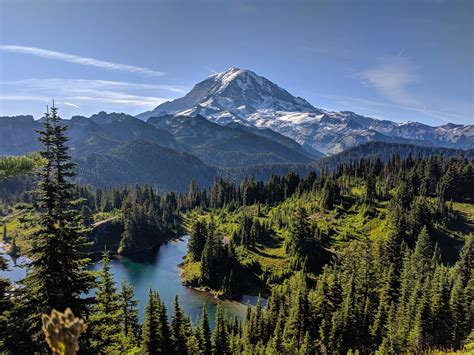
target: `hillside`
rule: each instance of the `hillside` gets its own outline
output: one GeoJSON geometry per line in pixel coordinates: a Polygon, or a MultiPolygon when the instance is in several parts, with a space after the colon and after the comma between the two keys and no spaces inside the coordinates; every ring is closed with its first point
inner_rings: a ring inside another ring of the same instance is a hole
{"type": "Polygon", "coordinates": [[[213,123],[199,115],[195,117],[189,116],[173,116],[151,117],[147,122],[158,128],[166,130],[172,134],[177,141],[188,148],[187,150],[209,164],[221,167],[237,167],[261,164],[288,163],[310,163],[314,158],[310,153],[306,152],[294,141],[278,134],[245,127],[239,125],[233,126],[223,126],[213,123]]]}
{"type": "Polygon", "coordinates": [[[171,191],[186,191],[192,178],[202,186],[208,185],[217,174],[217,169],[204,164],[201,160],[190,154],[173,150],[151,142],[137,139],[127,142],[104,154],[93,153],[83,158],[78,159],[78,180],[82,183],[97,186],[102,186],[146,184],[153,186],[159,190],[171,191]]]}
{"type": "MultiPolygon", "coordinates": [[[[376,198],[371,203],[367,202],[368,187],[367,166],[359,165],[361,170],[357,172],[357,168],[346,166],[349,173],[332,175],[330,181],[310,175],[304,179],[287,176],[270,180],[261,191],[248,192],[253,198],[250,203],[238,202],[221,207],[190,211],[185,215],[188,231],[192,236],[196,231],[196,221],[200,220],[214,228],[214,234],[223,238],[225,244],[234,243],[235,255],[239,280],[248,282],[236,282],[231,292],[249,292],[265,294],[276,283],[280,283],[294,274],[296,261],[288,246],[293,237],[295,221],[299,218],[300,209],[304,208],[311,233],[318,240],[314,245],[308,244],[301,251],[307,258],[316,253],[315,263],[305,270],[319,274],[321,267],[337,256],[352,242],[369,240],[376,245],[383,244],[397,233],[402,233],[404,242],[412,246],[422,225],[427,225],[432,243],[438,245],[443,262],[451,264],[457,260],[459,251],[463,243],[474,231],[473,194],[466,191],[472,178],[472,161],[469,167],[459,167],[466,172],[455,183],[462,192],[448,199],[458,200],[440,209],[434,190],[425,197],[415,196],[417,187],[411,187],[404,191],[403,183],[399,186],[392,174],[383,171],[383,165],[374,184],[376,198]],[[408,199],[405,217],[399,214],[397,202],[405,192],[413,195],[403,197],[408,199]],[[292,190],[283,198],[280,193],[272,194],[271,189],[278,191],[289,189],[290,179],[295,179],[292,190]],[[397,223],[403,223],[403,227],[397,227],[397,223]],[[351,174],[363,175],[358,178],[351,174]]],[[[183,283],[202,287],[201,260],[193,260],[189,255],[183,269],[183,283]]],[[[429,163],[429,157],[412,163],[411,171],[420,170],[429,163]]],[[[387,164],[386,169],[405,164],[406,160],[387,164]]],[[[230,291],[219,287],[213,290],[218,293],[230,291]]],[[[250,188],[247,181],[241,189],[250,188]]],[[[436,156],[434,161],[439,161],[440,156],[436,156]]],[[[439,176],[439,182],[446,178],[439,176]]],[[[452,159],[449,164],[454,164],[452,159]]]]}

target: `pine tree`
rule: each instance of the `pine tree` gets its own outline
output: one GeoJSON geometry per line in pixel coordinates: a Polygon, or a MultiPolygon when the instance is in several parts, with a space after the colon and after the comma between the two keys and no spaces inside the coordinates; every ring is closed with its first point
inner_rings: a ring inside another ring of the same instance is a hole
{"type": "Polygon", "coordinates": [[[283,341],[284,321],[285,323],[283,310],[282,309],[279,313],[278,318],[273,334],[273,336],[270,342],[269,341],[268,352],[271,354],[280,354],[284,353],[285,350],[284,346],[283,341]]]}
{"type": "MultiPolygon", "coordinates": [[[[421,353],[425,349],[431,348],[431,344],[429,331],[430,321],[431,316],[428,301],[427,291],[426,289],[422,291],[422,295],[418,302],[412,328],[409,334],[409,341],[411,349],[414,353],[421,353]]],[[[424,288],[431,286],[426,282],[424,288]]]]}
{"type": "Polygon", "coordinates": [[[434,251],[432,243],[426,227],[423,227],[418,237],[413,255],[412,265],[413,267],[412,271],[414,275],[417,275],[421,283],[433,270],[433,263],[432,259],[434,251]]]}
{"type": "Polygon", "coordinates": [[[83,318],[86,314],[86,308],[90,302],[90,298],[81,296],[89,291],[94,284],[94,275],[85,269],[89,261],[83,254],[87,241],[85,235],[87,231],[82,224],[79,213],[75,207],[74,192],[74,186],[69,180],[74,174],[75,165],[71,161],[66,143],[68,139],[65,133],[67,126],[61,124],[56,107],[52,106],[50,115],[48,111],[45,115],[43,130],[39,132],[40,136],[39,140],[42,146],[40,154],[44,160],[44,164],[38,175],[39,179],[37,194],[38,223],[39,229],[32,235],[32,242],[30,271],[22,282],[25,293],[18,305],[25,318],[24,329],[27,333],[23,339],[32,339],[31,350],[23,349],[23,351],[38,350],[44,350],[46,345],[43,339],[41,331],[41,313],[49,314],[53,308],[62,311],[69,307],[76,316],[83,318]]]}
{"type": "Polygon", "coordinates": [[[185,316],[181,309],[179,305],[178,297],[176,294],[174,301],[174,311],[171,323],[171,335],[174,346],[174,352],[177,354],[187,355],[186,338],[186,321],[185,316]]]}
{"type": "Polygon", "coordinates": [[[188,244],[188,251],[193,261],[200,261],[202,254],[206,241],[208,233],[206,225],[204,221],[198,220],[194,222],[191,228],[190,238],[188,244]]]}
{"type": "Polygon", "coordinates": [[[222,308],[219,304],[216,309],[216,313],[215,328],[212,336],[213,352],[215,354],[220,354],[224,355],[230,353],[229,348],[229,340],[225,322],[225,320],[222,308]]]}
{"type": "Polygon", "coordinates": [[[462,280],[460,276],[457,276],[454,282],[451,293],[450,302],[450,307],[452,318],[451,339],[455,349],[459,349],[463,341],[467,335],[469,331],[466,310],[473,306],[467,304],[466,300],[466,296],[464,290],[462,286],[462,280]]]}
{"type": "Polygon", "coordinates": [[[200,353],[204,355],[212,355],[212,347],[211,334],[207,310],[205,306],[203,306],[202,315],[197,334],[199,342],[200,353]]]}
{"type": "Polygon", "coordinates": [[[133,347],[137,345],[140,329],[138,322],[138,308],[137,310],[138,301],[134,297],[134,289],[125,279],[122,283],[120,295],[120,307],[122,311],[122,331],[126,341],[129,346],[133,347]]]}
{"type": "Polygon", "coordinates": [[[450,281],[449,269],[441,265],[437,265],[432,282],[432,287],[430,299],[430,308],[431,317],[430,328],[428,331],[432,336],[435,349],[436,348],[443,348],[443,346],[450,343],[450,333],[452,322],[450,310],[450,281]]]}
{"type": "Polygon", "coordinates": [[[289,311],[289,315],[284,330],[283,338],[284,338],[286,342],[285,346],[288,350],[301,348],[308,326],[309,308],[306,288],[302,288],[297,290],[292,301],[292,306],[289,311]]]}
{"type": "Polygon", "coordinates": [[[306,252],[305,248],[307,239],[311,237],[312,233],[310,228],[306,211],[303,207],[300,207],[295,214],[293,223],[291,226],[290,234],[290,238],[287,244],[287,248],[290,255],[304,256],[306,252]]]}
{"type": "Polygon", "coordinates": [[[168,322],[167,310],[164,304],[161,300],[159,296],[158,292],[155,293],[156,302],[158,306],[157,312],[158,316],[158,331],[156,335],[159,340],[159,351],[164,354],[168,354],[173,352],[174,348],[173,347],[173,343],[171,340],[171,331],[168,322]]]}
{"type": "Polygon", "coordinates": [[[114,281],[110,271],[110,260],[108,251],[104,251],[102,261],[102,268],[99,275],[98,290],[95,297],[95,303],[91,311],[91,315],[89,319],[89,323],[91,328],[91,345],[95,352],[106,353],[118,351],[121,346],[122,325],[119,320],[123,317],[123,314],[118,294],[117,294],[114,281]]]}
{"type": "Polygon", "coordinates": [[[327,178],[325,183],[321,191],[320,201],[321,205],[321,207],[325,209],[330,210],[334,208],[335,198],[335,189],[333,180],[331,178],[327,178]]]}
{"type": "Polygon", "coordinates": [[[371,171],[366,178],[366,185],[364,201],[367,205],[372,206],[374,206],[376,197],[376,180],[375,175],[371,171]]]}
{"type": "Polygon", "coordinates": [[[150,289],[148,293],[148,297],[145,312],[144,320],[142,328],[142,334],[141,351],[147,354],[155,354],[159,353],[160,349],[161,341],[159,331],[159,307],[158,300],[154,292],[150,289]]]}
{"type": "Polygon", "coordinates": [[[461,284],[464,289],[473,277],[474,263],[474,236],[472,234],[466,237],[465,243],[461,251],[459,261],[457,267],[457,269],[461,279],[461,284]]]}
{"type": "Polygon", "coordinates": [[[332,351],[344,353],[351,349],[357,343],[358,337],[357,316],[358,318],[357,309],[355,303],[356,302],[355,297],[356,295],[354,274],[350,276],[341,307],[334,313],[330,338],[332,351]]]}

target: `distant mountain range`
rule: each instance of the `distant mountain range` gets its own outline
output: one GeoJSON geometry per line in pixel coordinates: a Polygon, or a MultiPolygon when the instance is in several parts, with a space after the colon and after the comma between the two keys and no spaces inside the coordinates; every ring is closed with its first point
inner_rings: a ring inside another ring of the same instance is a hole
{"type": "Polygon", "coordinates": [[[260,76],[249,70],[231,68],[226,71],[212,76],[195,85],[191,91],[183,97],[160,105],[152,111],[144,112],[136,117],[144,120],[165,115],[195,116],[199,114],[214,122],[224,125],[234,122],[248,126],[270,129],[293,139],[310,152],[318,151],[328,154],[339,153],[346,149],[366,142],[375,141],[426,145],[440,147],[468,149],[474,147],[474,126],[449,124],[435,127],[415,122],[399,123],[362,116],[350,111],[333,112],[315,107],[302,98],[296,97],[265,78],[260,76]]]}
{"type": "MultiPolygon", "coordinates": [[[[147,122],[126,114],[100,112],[90,117],[76,116],[62,122],[68,126],[69,145],[72,157],[78,163],[79,177],[82,182],[102,186],[117,184],[149,183],[162,190],[173,190],[184,191],[192,178],[202,186],[212,183],[213,178],[219,175],[220,168],[244,168],[255,165],[290,164],[310,163],[320,156],[306,151],[292,139],[270,130],[244,126],[236,123],[224,126],[211,122],[200,116],[190,117],[181,117],[167,116],[151,119],[147,122]]],[[[42,128],[41,120],[36,120],[31,116],[18,116],[14,117],[0,117],[0,155],[21,155],[39,149],[36,131],[42,128]]]]}
{"type": "MultiPolygon", "coordinates": [[[[247,166],[257,164],[288,163],[307,163],[322,155],[316,152],[312,153],[305,151],[298,143],[287,137],[267,129],[259,129],[234,123],[224,126],[213,123],[198,115],[194,117],[166,116],[150,118],[147,123],[125,113],[110,113],[100,112],[90,117],[74,116],[69,120],[62,120],[68,127],[69,143],[73,157],[83,157],[91,153],[102,154],[134,139],[139,139],[160,145],[178,151],[196,155],[208,164],[223,167],[247,166]]],[[[0,117],[0,155],[15,155],[27,153],[39,149],[36,130],[41,129],[42,124],[31,116],[19,116],[15,117],[0,117]]]]}
{"type": "MultiPolygon", "coordinates": [[[[416,123],[397,123],[369,118],[350,112],[331,112],[314,107],[305,100],[294,96],[270,81],[250,71],[232,68],[225,72],[214,75],[199,83],[183,98],[164,103],[152,111],[141,114],[136,117],[127,114],[98,112],[90,117],[76,116],[62,122],[68,125],[69,144],[73,158],[78,164],[78,178],[85,183],[100,186],[146,183],[162,190],[185,191],[192,178],[202,186],[211,184],[218,175],[238,180],[250,175],[263,180],[273,173],[286,174],[290,169],[303,174],[323,166],[333,167],[338,163],[362,157],[380,157],[386,160],[392,153],[422,155],[442,154],[450,156],[462,153],[471,158],[474,144],[474,127],[450,124],[434,127],[416,123]]],[[[31,116],[0,117],[0,155],[20,155],[39,149],[36,131],[42,128],[41,120],[36,120],[31,116]]]]}

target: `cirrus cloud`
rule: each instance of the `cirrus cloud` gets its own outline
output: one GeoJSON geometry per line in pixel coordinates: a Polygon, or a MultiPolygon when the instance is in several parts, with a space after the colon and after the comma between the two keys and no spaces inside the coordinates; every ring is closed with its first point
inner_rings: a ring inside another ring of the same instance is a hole
{"type": "Polygon", "coordinates": [[[58,60],[66,62],[112,70],[133,73],[152,77],[164,75],[166,73],[163,72],[141,67],[130,65],[106,61],[96,59],[87,57],[83,57],[71,54],[34,47],[11,45],[0,45],[0,50],[3,51],[22,54],[27,54],[49,59],[58,60]]]}
{"type": "Polygon", "coordinates": [[[411,106],[417,106],[420,104],[413,96],[410,91],[410,87],[419,81],[419,77],[417,73],[418,67],[405,57],[397,56],[398,57],[387,58],[379,65],[373,68],[360,72],[354,76],[362,80],[362,83],[374,87],[380,94],[388,99],[395,104],[411,106]]]}

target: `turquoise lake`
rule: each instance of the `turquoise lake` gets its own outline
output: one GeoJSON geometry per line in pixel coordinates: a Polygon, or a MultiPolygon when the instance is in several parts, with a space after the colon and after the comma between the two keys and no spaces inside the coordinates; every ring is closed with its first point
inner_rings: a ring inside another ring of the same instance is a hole
{"type": "MultiPolygon", "coordinates": [[[[245,315],[248,304],[255,305],[259,297],[253,296],[242,296],[238,301],[218,300],[208,294],[182,285],[180,281],[180,272],[178,267],[186,253],[187,245],[187,236],[182,238],[162,245],[158,250],[147,252],[131,257],[119,257],[111,260],[111,270],[118,289],[122,280],[126,280],[135,288],[135,297],[139,301],[140,319],[142,320],[147,297],[150,287],[158,291],[168,310],[169,317],[172,313],[174,296],[178,295],[181,306],[194,323],[200,318],[203,305],[208,309],[211,326],[213,326],[216,307],[220,303],[229,317],[236,315],[241,318],[245,315]]],[[[25,257],[14,260],[5,254],[11,271],[0,272],[3,277],[7,277],[16,282],[25,276],[26,269],[20,265],[26,262],[25,257]]],[[[97,262],[92,265],[92,270],[100,270],[101,262],[97,262]]]]}

